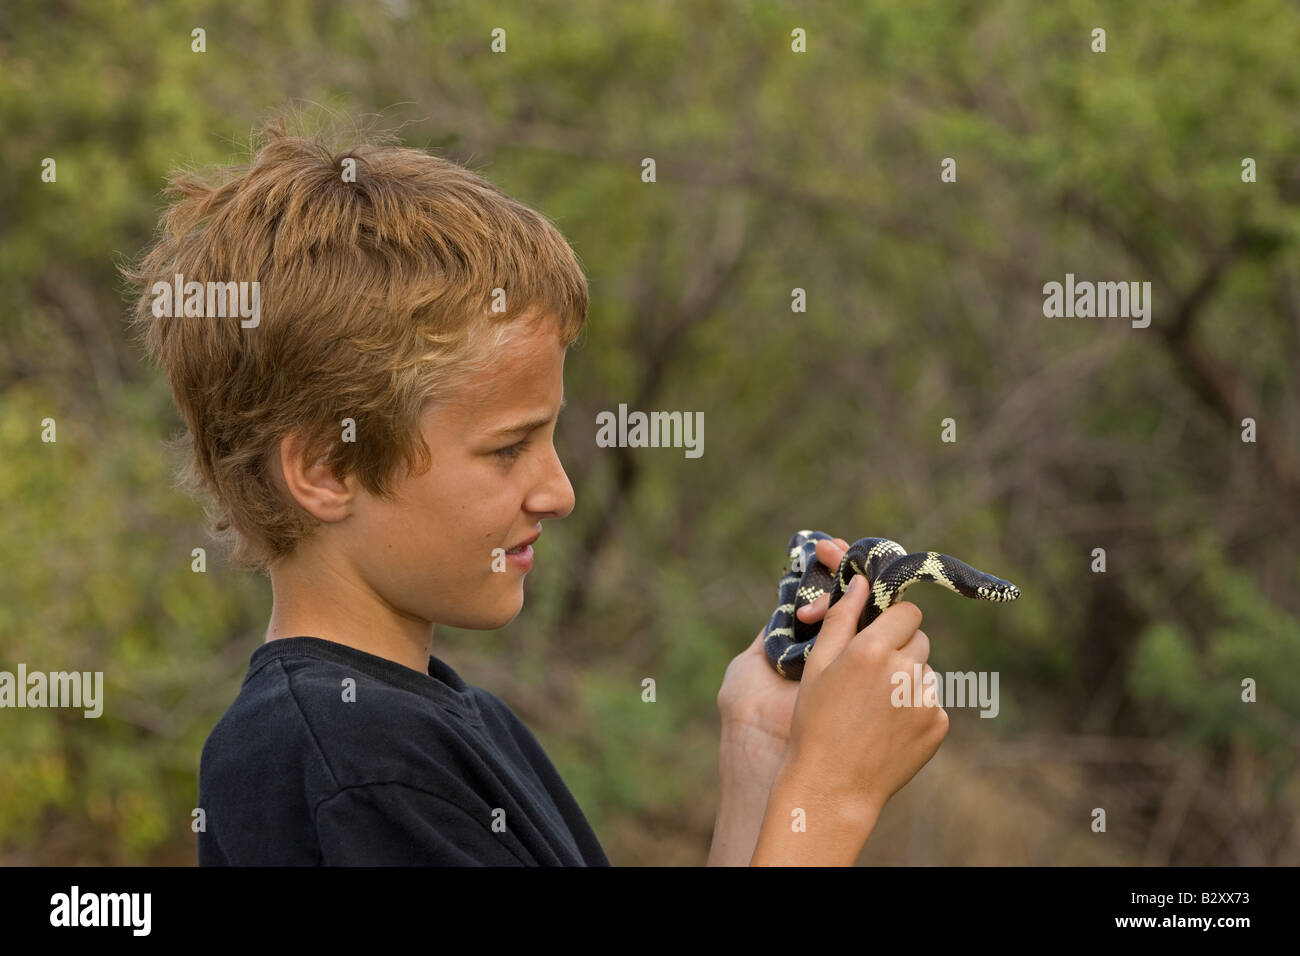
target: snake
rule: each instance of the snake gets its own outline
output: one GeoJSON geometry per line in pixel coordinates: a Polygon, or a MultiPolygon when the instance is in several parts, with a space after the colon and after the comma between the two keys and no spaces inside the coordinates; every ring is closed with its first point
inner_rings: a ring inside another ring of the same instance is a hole
{"type": "Polygon", "coordinates": [[[992,576],[946,554],[929,551],[909,553],[898,543],[887,538],[863,537],[851,544],[833,575],[815,556],[816,541],[835,539],[819,531],[800,530],[791,537],[788,548],[788,561],[778,587],[778,604],[763,633],[766,658],[779,675],[792,681],[799,681],[823,622],[807,623],[796,618],[798,608],[817,600],[821,595],[830,592],[828,611],[843,597],[854,575],[864,575],[871,588],[858,622],[859,632],[871,624],[883,611],[897,603],[906,589],[922,580],[932,582],[970,599],[1004,603],[1014,601],[1020,596],[1020,589],[1011,582],[992,576]]]}

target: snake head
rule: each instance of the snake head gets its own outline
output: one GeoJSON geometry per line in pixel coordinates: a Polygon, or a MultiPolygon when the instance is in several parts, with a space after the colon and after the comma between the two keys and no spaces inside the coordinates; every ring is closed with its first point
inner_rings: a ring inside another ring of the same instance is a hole
{"type": "Polygon", "coordinates": [[[989,577],[992,579],[984,583],[974,589],[975,593],[969,596],[982,600],[1004,603],[1012,602],[1019,598],[1021,592],[1019,588],[1010,582],[1000,579],[989,577]]]}

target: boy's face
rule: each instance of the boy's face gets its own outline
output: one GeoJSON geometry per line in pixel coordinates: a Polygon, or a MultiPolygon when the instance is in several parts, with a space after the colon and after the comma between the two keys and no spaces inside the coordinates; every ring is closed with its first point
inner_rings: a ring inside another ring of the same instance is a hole
{"type": "MultiPolygon", "coordinates": [[[[434,623],[469,629],[497,629],[509,623],[522,609],[525,568],[494,549],[511,549],[542,531],[542,519],[566,517],[575,505],[574,492],[553,445],[554,429],[563,398],[563,350],[557,333],[548,324],[519,330],[488,372],[446,401],[426,408],[421,427],[433,461],[428,472],[400,479],[394,484],[395,500],[387,501],[358,490],[348,519],[332,526],[340,549],[360,581],[403,624],[418,626],[434,623]],[[534,427],[510,430],[511,426],[532,422],[534,427]]],[[[546,560],[546,543],[539,540],[534,546],[538,561],[546,560]]]]}

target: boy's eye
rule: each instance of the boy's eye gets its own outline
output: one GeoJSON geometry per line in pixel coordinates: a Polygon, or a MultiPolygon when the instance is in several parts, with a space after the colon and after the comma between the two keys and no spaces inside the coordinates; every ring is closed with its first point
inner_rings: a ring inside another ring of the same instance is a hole
{"type": "Polygon", "coordinates": [[[515,444],[499,450],[495,454],[506,460],[513,460],[518,458],[528,446],[529,442],[525,439],[515,444]]]}

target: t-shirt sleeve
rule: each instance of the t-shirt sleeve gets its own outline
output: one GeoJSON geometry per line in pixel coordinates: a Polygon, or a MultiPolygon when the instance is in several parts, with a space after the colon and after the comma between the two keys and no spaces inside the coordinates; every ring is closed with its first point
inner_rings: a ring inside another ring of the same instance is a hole
{"type": "Polygon", "coordinates": [[[495,833],[489,826],[441,796],[397,782],[349,787],[322,801],[316,809],[316,823],[323,865],[364,866],[509,866],[530,865],[507,832],[495,833]]]}

